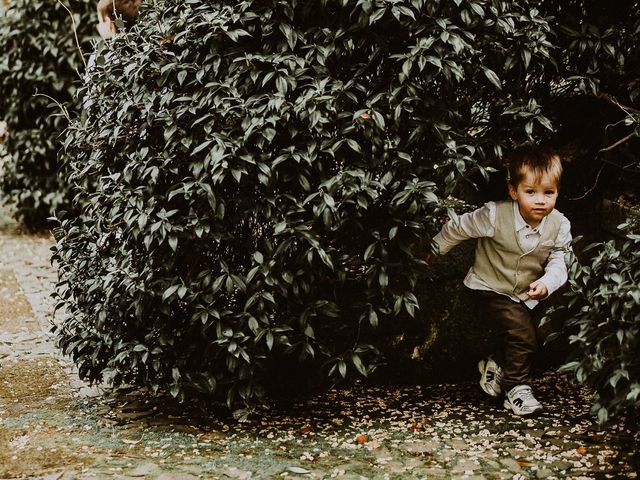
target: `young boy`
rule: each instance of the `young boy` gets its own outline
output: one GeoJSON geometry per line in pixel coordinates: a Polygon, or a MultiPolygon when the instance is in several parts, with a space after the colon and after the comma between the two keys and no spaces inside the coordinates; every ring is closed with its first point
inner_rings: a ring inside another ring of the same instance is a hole
{"type": "Polygon", "coordinates": [[[126,29],[134,24],[137,15],[141,0],[100,0],[97,5],[97,10],[99,22],[97,28],[100,35],[103,39],[111,38],[117,34],[117,28],[114,21],[121,16],[126,29]]]}
{"type": "MultiPolygon", "coordinates": [[[[481,375],[480,386],[490,396],[497,397],[504,393],[504,407],[519,415],[530,415],[544,408],[535,398],[528,383],[532,360],[537,348],[536,328],[532,311],[539,301],[546,298],[566,282],[568,274],[563,254],[571,242],[570,222],[555,208],[562,168],[559,156],[551,150],[540,147],[523,147],[514,151],[509,159],[508,200],[487,203],[482,207],[445,224],[433,240],[440,255],[444,255],[457,244],[469,238],[478,238],[474,263],[464,281],[465,286],[474,290],[488,319],[497,323],[499,348],[497,353],[478,364],[481,375]]],[[[434,255],[427,255],[428,262],[434,255]]]]}

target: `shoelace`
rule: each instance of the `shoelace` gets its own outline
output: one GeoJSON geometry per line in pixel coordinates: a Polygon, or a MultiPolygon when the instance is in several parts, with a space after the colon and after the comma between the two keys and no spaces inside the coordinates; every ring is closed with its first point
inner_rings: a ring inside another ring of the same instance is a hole
{"type": "Polygon", "coordinates": [[[524,388],[518,393],[518,397],[522,399],[524,401],[532,399],[535,400],[535,397],[533,396],[531,388],[527,387],[525,388],[524,388]]]}

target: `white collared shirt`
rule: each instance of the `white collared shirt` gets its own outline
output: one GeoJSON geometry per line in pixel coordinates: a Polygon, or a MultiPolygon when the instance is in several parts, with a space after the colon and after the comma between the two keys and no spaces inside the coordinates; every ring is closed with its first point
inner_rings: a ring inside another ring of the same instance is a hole
{"type": "MultiPolygon", "coordinates": [[[[487,237],[493,237],[495,232],[496,214],[496,202],[489,202],[476,210],[462,215],[454,221],[448,221],[432,240],[438,245],[441,256],[445,254],[462,241],[472,238],[487,237]]],[[[554,242],[554,247],[544,268],[545,273],[539,280],[547,287],[548,295],[550,295],[562,286],[568,278],[563,249],[568,248],[571,241],[570,222],[563,216],[557,237],[554,242]]],[[[529,252],[537,246],[541,238],[541,234],[547,223],[547,217],[543,218],[540,224],[535,228],[531,228],[522,217],[518,208],[517,202],[513,202],[515,226],[518,242],[524,252],[529,252]]],[[[477,275],[472,266],[463,282],[470,289],[495,291],[481,278],[477,275]]],[[[539,301],[530,299],[524,302],[529,308],[533,308],[539,301]]],[[[515,301],[521,302],[516,296],[507,295],[515,301]]]]}

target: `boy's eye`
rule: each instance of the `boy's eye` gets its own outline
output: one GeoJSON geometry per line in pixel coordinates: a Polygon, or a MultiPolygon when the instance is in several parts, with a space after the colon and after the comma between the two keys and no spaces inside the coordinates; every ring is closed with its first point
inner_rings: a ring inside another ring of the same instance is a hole
{"type": "Polygon", "coordinates": [[[546,191],[545,194],[547,195],[551,195],[555,194],[555,191],[553,190],[548,190],[550,191],[546,191]]]}
{"type": "Polygon", "coordinates": [[[525,193],[529,194],[533,194],[534,192],[534,191],[530,189],[526,189],[528,190],[525,190],[525,193]]]}

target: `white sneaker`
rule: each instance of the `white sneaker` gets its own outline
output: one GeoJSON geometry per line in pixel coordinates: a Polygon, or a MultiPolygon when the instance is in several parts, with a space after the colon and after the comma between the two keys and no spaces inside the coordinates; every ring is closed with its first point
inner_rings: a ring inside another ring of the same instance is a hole
{"type": "Polygon", "coordinates": [[[507,391],[504,401],[504,407],[513,411],[514,414],[519,415],[529,415],[543,410],[543,406],[539,403],[532,393],[531,387],[527,385],[518,385],[507,391]]]}
{"type": "Polygon", "coordinates": [[[502,392],[501,386],[502,376],[502,370],[493,359],[490,355],[487,360],[481,360],[478,364],[478,368],[481,374],[481,377],[479,383],[484,392],[493,397],[498,397],[502,392]]]}

